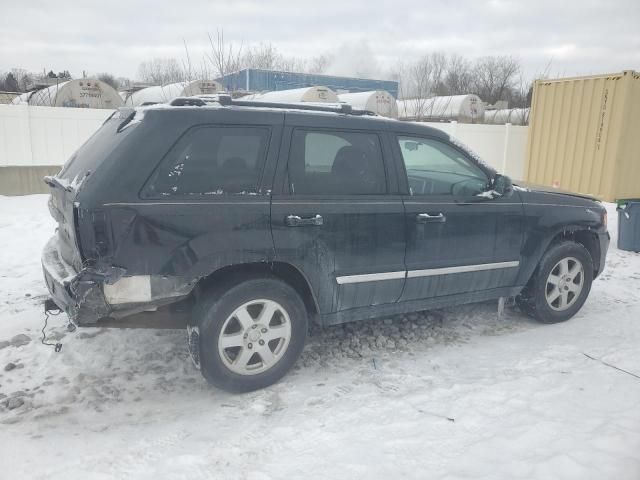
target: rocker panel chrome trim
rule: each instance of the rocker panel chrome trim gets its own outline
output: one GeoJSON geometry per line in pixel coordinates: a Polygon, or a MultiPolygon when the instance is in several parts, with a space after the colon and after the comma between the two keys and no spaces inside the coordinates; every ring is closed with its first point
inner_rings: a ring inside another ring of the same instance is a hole
{"type": "Polygon", "coordinates": [[[432,269],[412,270],[407,272],[407,278],[413,278],[431,276],[450,274],[458,273],[462,273],[508,268],[514,268],[519,266],[519,261],[510,261],[508,262],[502,262],[483,264],[468,265],[451,267],[439,268],[432,269]]]}
{"type": "Polygon", "coordinates": [[[405,278],[415,278],[450,274],[482,271],[507,268],[514,268],[519,266],[519,261],[509,261],[507,262],[501,262],[482,264],[467,265],[441,268],[412,270],[406,272],[400,271],[353,275],[341,276],[335,277],[338,285],[388,280],[396,280],[405,278]]]}

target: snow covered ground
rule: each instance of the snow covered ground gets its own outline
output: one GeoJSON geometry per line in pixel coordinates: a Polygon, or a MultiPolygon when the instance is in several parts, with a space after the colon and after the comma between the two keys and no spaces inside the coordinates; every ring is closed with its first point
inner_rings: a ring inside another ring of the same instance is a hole
{"type": "Polygon", "coordinates": [[[640,375],[640,255],[616,250],[616,210],[610,209],[611,246],[606,270],[596,282],[583,310],[568,323],[547,326],[535,323],[511,308],[498,320],[494,302],[314,330],[295,370],[274,387],[248,394],[231,395],[208,386],[190,363],[182,330],[113,330],[89,328],[67,334],[64,315],[51,318],[48,332],[65,344],[60,354],[39,342],[43,319],[41,304],[46,295],[39,264],[40,249],[53,231],[44,196],[0,197],[0,405],[0,478],[93,479],[229,478],[240,479],[314,478],[543,479],[640,479],[640,380],[585,356],[589,355],[640,375]]]}

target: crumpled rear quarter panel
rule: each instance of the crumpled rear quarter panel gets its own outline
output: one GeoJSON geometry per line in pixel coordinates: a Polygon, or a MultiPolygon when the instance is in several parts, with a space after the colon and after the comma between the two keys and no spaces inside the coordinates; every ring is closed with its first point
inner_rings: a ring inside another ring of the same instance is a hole
{"type": "Polygon", "coordinates": [[[113,215],[114,235],[117,239],[117,248],[112,263],[127,266],[127,275],[157,275],[181,277],[189,281],[208,275],[219,268],[237,263],[266,262],[274,258],[274,249],[270,232],[269,213],[269,196],[236,196],[232,199],[187,202],[156,201],[116,207],[119,211],[113,215]],[[128,221],[117,222],[116,218],[127,218],[128,221]]]}

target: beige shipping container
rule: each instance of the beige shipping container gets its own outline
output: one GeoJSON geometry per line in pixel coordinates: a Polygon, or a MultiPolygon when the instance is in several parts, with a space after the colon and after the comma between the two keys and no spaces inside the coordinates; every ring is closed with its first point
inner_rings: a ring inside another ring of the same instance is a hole
{"type": "Polygon", "coordinates": [[[618,74],[602,75],[551,80],[535,81],[529,127],[525,177],[529,182],[592,195],[602,200],[611,201],[619,199],[640,198],[640,74],[633,71],[624,71],[618,74]]]}

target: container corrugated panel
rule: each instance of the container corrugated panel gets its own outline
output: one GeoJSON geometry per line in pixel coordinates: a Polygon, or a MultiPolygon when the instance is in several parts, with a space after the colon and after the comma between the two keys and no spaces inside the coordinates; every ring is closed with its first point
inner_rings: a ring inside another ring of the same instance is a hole
{"type": "Polygon", "coordinates": [[[604,200],[612,201],[616,199],[640,197],[640,135],[633,132],[640,132],[640,78],[636,72],[626,71],[618,74],[536,81],[531,111],[527,154],[526,179],[530,182],[593,195],[604,200]]]}
{"type": "Polygon", "coordinates": [[[617,182],[615,189],[617,195],[617,199],[636,199],[640,198],[640,89],[640,74],[633,72],[631,82],[631,92],[625,105],[628,110],[626,118],[627,124],[627,140],[623,143],[620,154],[622,159],[622,169],[621,174],[617,176],[617,182]]]}

